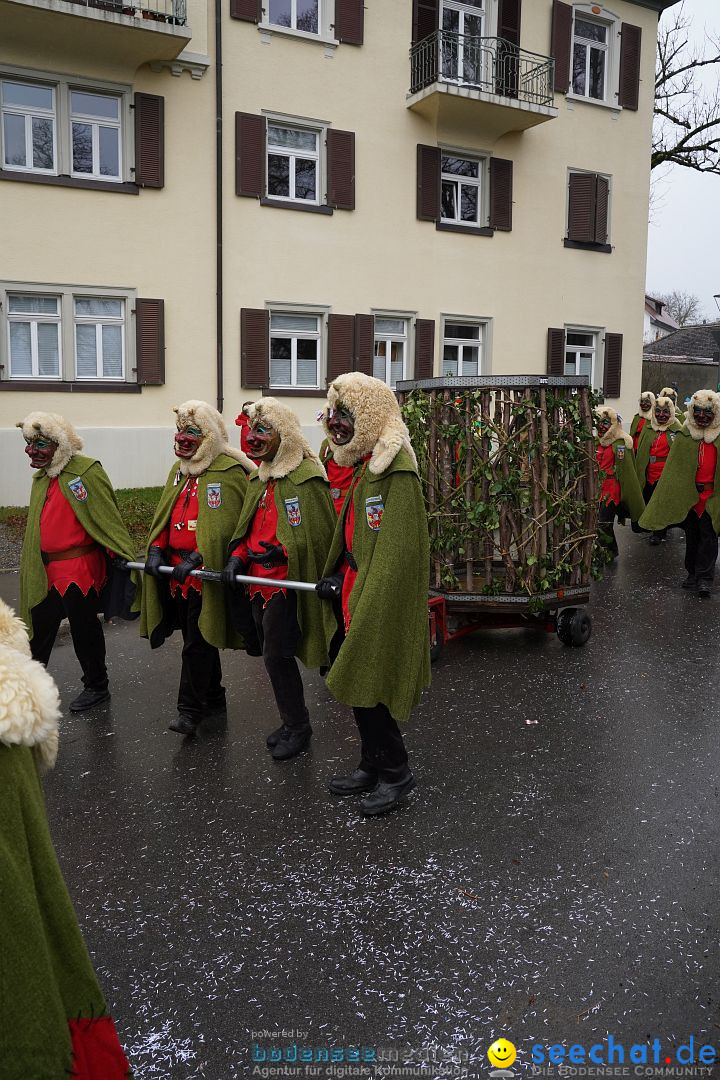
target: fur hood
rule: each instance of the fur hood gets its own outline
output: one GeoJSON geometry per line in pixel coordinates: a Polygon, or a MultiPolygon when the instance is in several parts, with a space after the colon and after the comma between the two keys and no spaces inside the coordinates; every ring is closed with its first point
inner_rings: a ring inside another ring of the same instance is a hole
{"type": "MultiPolygon", "coordinates": [[[[655,404],[656,398],[655,393],[648,391],[642,391],[640,395],[640,401],[647,399],[649,399],[651,407],[655,404]]],[[[640,415],[646,415],[643,411],[639,409],[640,415]]]]}
{"type": "Polygon", "coordinates": [[[23,624],[6,604],[0,599],[0,743],[10,746],[19,745],[32,747],[39,764],[44,769],[52,768],[56,760],[58,745],[58,720],[61,714],[59,695],[54,681],[41,664],[31,659],[28,639],[23,624]]]}
{"type": "Polygon", "coordinates": [[[693,439],[698,441],[702,440],[708,443],[714,442],[720,434],[720,395],[710,390],[704,389],[694,393],[688,406],[685,421],[685,426],[693,439]],[[693,418],[693,408],[695,404],[706,406],[712,403],[714,410],[714,422],[707,428],[701,428],[696,425],[693,418]]]}
{"type": "Polygon", "coordinates": [[[179,459],[179,470],[183,475],[198,476],[207,470],[218,455],[224,453],[238,461],[248,473],[255,470],[255,466],[243,451],[229,445],[227,431],[223,420],[219,412],[207,403],[199,400],[190,399],[174,409],[178,431],[189,424],[196,425],[203,435],[203,439],[193,457],[188,460],[179,459]]]}
{"type": "Polygon", "coordinates": [[[370,452],[369,471],[378,476],[390,466],[401,449],[406,449],[417,470],[416,457],[394,393],[384,382],[359,372],[341,374],[329,385],[327,406],[323,414],[323,425],[329,439],[334,460],[340,466],[351,466],[370,452]],[[341,403],[353,413],[355,429],[353,437],[345,446],[334,446],[327,424],[329,411],[341,403]]]}
{"type": "Polygon", "coordinates": [[[660,394],[657,398],[654,403],[650,421],[652,429],[656,431],[665,431],[672,426],[676,418],[676,413],[675,404],[671,398],[660,394]],[[663,406],[667,408],[670,413],[669,421],[665,424],[659,424],[655,416],[655,408],[658,406],[663,406]]]}
{"type": "Polygon", "coordinates": [[[632,438],[622,430],[622,421],[620,416],[614,409],[604,406],[600,406],[595,411],[597,416],[606,416],[611,420],[611,425],[607,432],[603,436],[599,438],[600,446],[606,447],[621,438],[624,442],[626,448],[631,449],[633,445],[632,438]]]}
{"type": "Polygon", "coordinates": [[[31,413],[15,425],[22,430],[24,438],[32,439],[41,434],[53,442],[57,444],[57,448],[45,472],[51,478],[57,477],[61,473],[72,457],[83,449],[84,443],[82,439],[69,421],[61,415],[57,414],[37,411],[31,413]]]}
{"type": "Polygon", "coordinates": [[[663,387],[659,392],[658,397],[664,396],[665,397],[669,397],[677,407],[677,391],[672,387],[663,387]]]}
{"type": "Polygon", "coordinates": [[[305,438],[297,415],[287,406],[274,397],[264,397],[247,407],[247,414],[251,423],[254,419],[265,421],[280,434],[280,446],[274,459],[270,462],[261,462],[258,468],[259,479],[264,483],[271,479],[279,479],[288,475],[306,459],[310,459],[317,464],[325,476],[325,471],[320,460],[305,438]]]}

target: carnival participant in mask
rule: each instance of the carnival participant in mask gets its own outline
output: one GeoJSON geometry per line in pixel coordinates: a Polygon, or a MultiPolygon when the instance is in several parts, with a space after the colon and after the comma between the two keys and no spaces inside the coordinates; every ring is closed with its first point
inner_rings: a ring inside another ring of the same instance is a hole
{"type": "MultiPolygon", "coordinates": [[[[666,464],[672,442],[682,426],[675,418],[675,407],[670,397],[660,396],[654,402],[651,412],[650,423],[644,426],[639,439],[636,457],[636,470],[646,506],[649,502],[666,464]]],[[[652,545],[659,545],[666,537],[666,528],[652,533],[648,542],[652,545]]]]}
{"type": "Polygon", "coordinates": [[[639,401],[638,411],[633,418],[630,428],[630,435],[633,440],[633,450],[637,455],[637,449],[640,436],[644,427],[650,420],[652,413],[652,409],[655,399],[655,395],[649,391],[643,391],[640,396],[639,401]]]}
{"type": "Polygon", "coordinates": [[[644,509],[644,503],[635,468],[631,437],[622,430],[620,415],[611,408],[602,405],[596,411],[596,427],[598,438],[596,453],[597,466],[602,478],[599,501],[598,522],[598,533],[603,536],[613,559],[618,556],[618,548],[614,530],[615,518],[623,525],[627,517],[636,523],[644,509]]]}

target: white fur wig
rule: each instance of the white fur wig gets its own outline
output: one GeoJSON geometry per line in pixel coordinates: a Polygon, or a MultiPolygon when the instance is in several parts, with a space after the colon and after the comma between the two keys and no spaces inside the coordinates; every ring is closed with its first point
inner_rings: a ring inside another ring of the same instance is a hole
{"type": "Polygon", "coordinates": [[[416,457],[394,393],[386,383],[358,371],[339,375],[328,387],[328,401],[323,417],[323,425],[329,437],[334,460],[340,466],[351,466],[367,454],[371,454],[369,465],[370,472],[377,475],[389,467],[401,449],[406,449],[417,469],[416,457]],[[354,436],[345,446],[336,446],[332,441],[327,424],[329,411],[343,404],[354,416],[354,436]]]}
{"type": "Polygon", "coordinates": [[[677,391],[672,387],[663,387],[659,392],[659,396],[669,397],[677,405],[677,391]]]}
{"type": "Polygon", "coordinates": [[[646,390],[641,392],[640,397],[640,402],[645,400],[649,400],[651,409],[655,403],[656,399],[655,393],[646,390]]]}
{"type": "Polygon", "coordinates": [[[326,473],[318,456],[312,449],[303,434],[299,419],[292,409],[282,403],[276,398],[268,396],[260,399],[249,406],[246,411],[251,423],[256,420],[264,422],[277,431],[280,437],[280,445],[274,459],[268,462],[261,462],[258,470],[261,481],[266,482],[270,479],[279,479],[286,476],[296,468],[306,459],[312,460],[326,473]]]}
{"type": "Polygon", "coordinates": [[[612,408],[605,406],[600,406],[595,411],[597,417],[605,416],[609,418],[611,422],[611,426],[603,436],[599,437],[600,446],[607,446],[619,439],[623,439],[627,448],[632,448],[633,444],[632,438],[622,430],[621,421],[618,413],[612,408]]]}
{"type": "Polygon", "coordinates": [[[658,431],[665,431],[675,423],[676,413],[675,404],[671,398],[659,394],[654,403],[650,421],[652,429],[658,431]],[[661,424],[657,421],[654,410],[658,407],[664,407],[669,411],[670,417],[667,423],[661,424]]]}
{"type": "Polygon", "coordinates": [[[71,423],[64,417],[58,414],[37,411],[30,414],[16,424],[26,439],[34,439],[40,435],[57,444],[57,449],[45,471],[49,477],[53,478],[59,475],[68,463],[73,455],[79,453],[83,448],[83,440],[78,434],[71,423]]]}
{"type": "Polygon", "coordinates": [[[694,439],[698,441],[702,440],[708,443],[714,442],[720,434],[720,395],[714,391],[703,389],[694,393],[688,406],[685,421],[685,427],[694,439]],[[706,428],[701,428],[695,424],[693,416],[693,407],[696,403],[703,408],[712,404],[714,411],[714,419],[712,424],[706,428]]]}
{"type": "Polygon", "coordinates": [[[221,415],[217,410],[204,401],[190,399],[174,409],[178,431],[189,425],[195,426],[201,431],[203,438],[192,458],[179,460],[179,470],[184,475],[197,476],[205,472],[219,454],[224,453],[238,461],[248,473],[255,470],[255,465],[244,452],[229,445],[227,431],[221,415]]]}
{"type": "Polygon", "coordinates": [[[29,644],[23,624],[6,604],[0,599],[0,743],[10,746],[21,745],[32,747],[39,764],[43,769],[52,768],[56,760],[58,745],[58,720],[61,714],[59,695],[54,681],[41,664],[31,658],[29,644]]]}

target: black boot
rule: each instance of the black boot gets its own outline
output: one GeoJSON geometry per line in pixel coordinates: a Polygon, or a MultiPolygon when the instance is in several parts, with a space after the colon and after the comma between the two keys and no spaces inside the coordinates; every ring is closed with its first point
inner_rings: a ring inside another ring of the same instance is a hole
{"type": "Polygon", "coordinates": [[[398,807],[402,798],[414,788],[416,784],[413,774],[408,770],[406,775],[400,782],[392,783],[381,780],[370,794],[360,802],[360,809],[365,816],[377,816],[391,812],[398,807]]]}
{"type": "Polygon", "coordinates": [[[683,589],[694,590],[697,585],[696,577],[692,574],[688,574],[686,578],[681,582],[681,586],[683,589]]]}
{"type": "Polygon", "coordinates": [[[337,796],[347,796],[373,790],[378,783],[378,777],[376,773],[366,771],[359,766],[351,774],[332,778],[327,785],[330,792],[337,796]]]}
{"type": "Polygon", "coordinates": [[[267,736],[266,743],[267,747],[271,749],[275,747],[279,741],[286,739],[292,730],[285,724],[284,724],[273,731],[267,736]]]}
{"type": "Polygon", "coordinates": [[[80,712],[88,710],[103,702],[109,700],[110,696],[110,691],[106,688],[102,690],[86,688],[70,703],[69,707],[72,712],[80,712]]]}
{"type": "Polygon", "coordinates": [[[711,592],[712,582],[706,579],[699,579],[697,583],[697,591],[699,597],[706,598],[710,598],[711,592]]]}
{"type": "Polygon", "coordinates": [[[274,760],[288,760],[296,756],[306,749],[310,742],[312,730],[309,724],[306,727],[298,729],[289,729],[287,735],[279,740],[272,749],[272,756],[274,760]]]}
{"type": "Polygon", "coordinates": [[[179,712],[177,717],[169,724],[169,730],[179,733],[185,736],[193,736],[196,732],[198,724],[198,720],[193,716],[187,713],[179,712]]]}

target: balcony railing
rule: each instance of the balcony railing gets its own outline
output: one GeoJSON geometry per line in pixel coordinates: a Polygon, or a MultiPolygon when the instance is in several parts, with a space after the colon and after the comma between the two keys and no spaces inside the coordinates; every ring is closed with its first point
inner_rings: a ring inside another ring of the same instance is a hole
{"type": "Polygon", "coordinates": [[[187,11],[186,0],[70,0],[73,5],[111,12],[149,21],[163,22],[171,25],[184,26],[187,21],[187,11]]]}
{"type": "Polygon", "coordinates": [[[443,82],[478,90],[535,105],[553,106],[553,58],[529,52],[502,38],[490,38],[465,35],[439,29],[414,46],[411,51],[411,95],[434,83],[443,82]]]}

